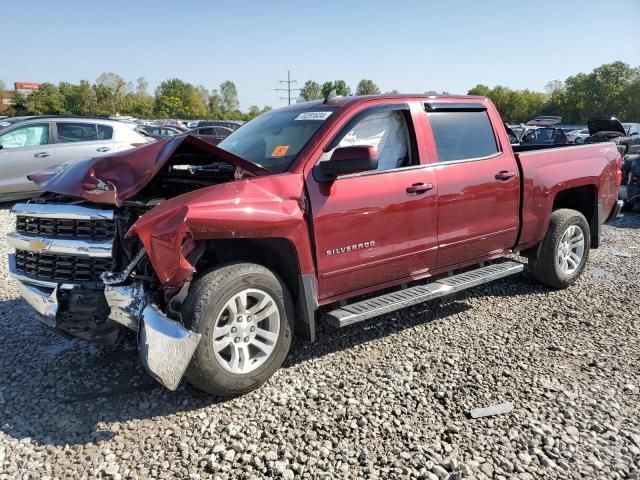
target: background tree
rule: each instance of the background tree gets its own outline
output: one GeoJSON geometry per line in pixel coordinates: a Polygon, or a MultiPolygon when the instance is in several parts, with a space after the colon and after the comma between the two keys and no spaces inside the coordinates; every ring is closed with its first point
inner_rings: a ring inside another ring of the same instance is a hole
{"type": "Polygon", "coordinates": [[[259,107],[255,105],[251,105],[246,115],[245,120],[249,121],[250,120],[256,117],[262,113],[259,107]]]}
{"type": "Polygon", "coordinates": [[[136,90],[136,94],[140,96],[149,96],[148,89],[149,84],[148,83],[145,79],[144,77],[140,77],[137,79],[136,90]]]}
{"type": "Polygon", "coordinates": [[[50,83],[42,83],[38,89],[27,95],[17,95],[14,104],[14,109],[17,114],[48,115],[65,114],[65,101],[64,97],[56,86],[50,83]]]}
{"type": "Polygon", "coordinates": [[[344,80],[336,80],[334,81],[328,81],[323,83],[321,90],[322,94],[322,98],[325,98],[332,90],[336,90],[337,95],[341,95],[346,96],[351,95],[351,90],[344,80]]]}
{"type": "Polygon", "coordinates": [[[300,91],[300,99],[303,101],[308,101],[320,99],[324,98],[323,95],[321,86],[316,82],[312,80],[307,80],[303,86],[300,91]]]}
{"type": "Polygon", "coordinates": [[[220,85],[219,93],[223,110],[227,113],[233,112],[239,109],[239,105],[238,94],[237,89],[233,81],[227,80],[220,85]]]}
{"type": "Polygon", "coordinates": [[[207,88],[205,86],[201,85],[197,85],[196,87],[196,91],[201,100],[203,104],[203,105],[207,106],[209,101],[209,92],[207,88]]]}
{"type": "Polygon", "coordinates": [[[209,112],[212,118],[217,119],[223,119],[223,112],[222,101],[217,89],[213,89],[209,97],[208,102],[209,112]]]}
{"type": "Polygon", "coordinates": [[[96,115],[97,105],[97,101],[95,91],[87,80],[81,80],[78,85],[62,82],[58,85],[59,93],[63,96],[66,113],[72,115],[96,115]]]}
{"type": "Polygon", "coordinates": [[[359,96],[366,95],[375,95],[380,93],[380,90],[376,84],[371,80],[367,79],[363,79],[357,84],[355,95],[359,96]]]}
{"type": "Polygon", "coordinates": [[[6,89],[6,87],[4,81],[0,80],[0,99],[4,93],[6,89]]]}
{"type": "Polygon", "coordinates": [[[206,116],[207,110],[195,87],[191,84],[178,79],[170,79],[162,82],[157,88],[155,98],[155,106],[154,110],[156,114],[163,118],[200,118],[206,116]]]}
{"type": "Polygon", "coordinates": [[[112,72],[104,72],[96,79],[96,84],[102,86],[110,88],[117,95],[122,95],[126,93],[127,82],[120,76],[112,72]]]}

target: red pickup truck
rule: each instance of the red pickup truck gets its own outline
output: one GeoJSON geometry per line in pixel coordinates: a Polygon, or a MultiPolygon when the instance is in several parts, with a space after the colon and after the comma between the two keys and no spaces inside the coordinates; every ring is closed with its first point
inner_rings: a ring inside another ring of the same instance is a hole
{"type": "Polygon", "coordinates": [[[23,297],[59,332],[90,340],[113,342],[124,328],[137,332],[141,359],[148,371],[167,388],[175,389],[184,375],[197,388],[220,395],[240,395],[264,383],[282,364],[295,332],[314,341],[317,320],[341,327],[522,271],[525,264],[503,258],[512,252],[527,257],[531,276],[553,288],[567,288],[582,272],[590,249],[599,247],[601,224],[616,216],[621,206],[617,199],[622,159],[613,143],[578,146],[511,146],[503,123],[493,104],[487,98],[460,96],[386,95],[328,99],[298,104],[259,116],[215,146],[192,136],[177,137],[106,157],[81,160],[29,176],[48,194],[13,208],[18,226],[7,238],[16,251],[9,258],[10,273],[21,282],[23,297]],[[325,314],[315,319],[320,306],[325,314]]]}

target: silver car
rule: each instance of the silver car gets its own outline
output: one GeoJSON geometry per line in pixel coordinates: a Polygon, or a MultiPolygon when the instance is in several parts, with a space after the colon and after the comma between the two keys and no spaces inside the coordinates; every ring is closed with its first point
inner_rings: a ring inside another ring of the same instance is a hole
{"type": "Polygon", "coordinates": [[[48,116],[37,117],[14,117],[0,120],[0,201],[6,201],[32,197],[40,193],[36,186],[26,178],[28,174],[37,170],[83,158],[99,156],[132,148],[154,141],[134,130],[135,125],[113,120],[100,118],[83,118],[48,116]]]}

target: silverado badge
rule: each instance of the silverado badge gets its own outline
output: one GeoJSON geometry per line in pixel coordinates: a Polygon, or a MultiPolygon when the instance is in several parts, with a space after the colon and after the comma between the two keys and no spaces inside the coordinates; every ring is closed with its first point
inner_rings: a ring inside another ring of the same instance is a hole
{"type": "Polygon", "coordinates": [[[368,248],[371,248],[375,246],[375,241],[368,241],[360,243],[346,246],[333,249],[326,249],[326,255],[329,256],[350,252],[368,248]]]}

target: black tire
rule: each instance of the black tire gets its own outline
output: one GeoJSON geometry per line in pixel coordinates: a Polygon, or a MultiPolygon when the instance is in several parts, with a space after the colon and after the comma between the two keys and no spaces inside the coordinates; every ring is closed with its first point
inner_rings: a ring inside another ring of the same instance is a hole
{"type": "Polygon", "coordinates": [[[632,212],[634,207],[634,202],[632,201],[624,201],[623,205],[621,209],[622,212],[632,212]]]}
{"type": "Polygon", "coordinates": [[[569,209],[559,209],[552,213],[549,227],[540,247],[538,257],[529,259],[529,269],[531,276],[539,282],[552,288],[563,289],[574,283],[581,274],[588,258],[590,247],[590,231],[588,222],[582,213],[569,209]],[[581,260],[576,270],[569,275],[562,272],[557,261],[557,254],[562,236],[567,229],[574,224],[581,229],[584,237],[584,252],[581,260]]]}
{"type": "Polygon", "coordinates": [[[244,394],[262,385],[280,368],[289,351],[292,339],[294,312],[292,300],[284,283],[271,271],[260,265],[248,263],[235,263],[216,267],[197,278],[192,284],[188,295],[182,307],[182,314],[185,325],[203,336],[186,371],[186,379],[195,387],[211,394],[223,396],[235,396],[244,394]],[[245,374],[235,373],[226,370],[220,363],[215,355],[212,335],[215,322],[228,300],[238,293],[248,288],[258,288],[268,293],[274,300],[277,306],[280,318],[279,334],[272,352],[263,364],[255,370],[245,374]]]}

